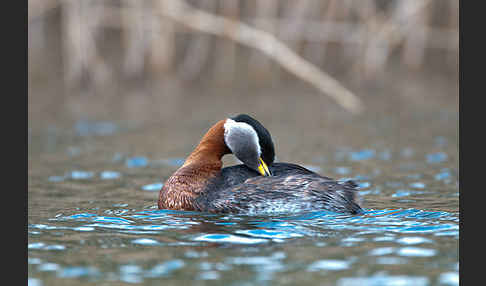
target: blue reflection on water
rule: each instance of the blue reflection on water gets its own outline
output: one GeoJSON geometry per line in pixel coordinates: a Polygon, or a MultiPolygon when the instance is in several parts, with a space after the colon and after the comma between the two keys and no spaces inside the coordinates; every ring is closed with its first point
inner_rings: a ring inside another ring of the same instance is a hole
{"type": "Polygon", "coordinates": [[[448,157],[446,153],[442,152],[436,152],[438,153],[427,154],[426,157],[428,163],[433,163],[431,164],[440,163],[446,161],[447,157],[448,157]]]}
{"type": "Polygon", "coordinates": [[[320,260],[315,262],[310,265],[309,266],[307,271],[310,271],[329,270],[333,271],[342,270],[348,269],[350,267],[350,263],[349,261],[337,260],[320,260]]]}
{"type": "Polygon", "coordinates": [[[161,263],[156,265],[145,273],[145,276],[150,278],[161,277],[166,276],[177,270],[185,266],[185,262],[179,259],[174,259],[176,260],[165,261],[167,262],[161,263]]]}
{"type": "Polygon", "coordinates": [[[170,166],[179,167],[183,165],[185,161],[185,158],[168,158],[170,159],[163,160],[163,162],[170,166]]]}
{"type": "Polygon", "coordinates": [[[93,177],[94,176],[94,172],[78,170],[74,170],[69,173],[69,177],[76,180],[84,179],[88,179],[93,177]]]}
{"type": "MultiPolygon", "coordinates": [[[[351,152],[349,154],[349,159],[353,161],[358,161],[370,159],[376,156],[376,151],[371,149],[364,149],[359,151],[351,152]]],[[[387,157],[389,156],[385,155],[385,160],[389,158],[387,157]]]]}
{"type": "Polygon", "coordinates": [[[87,136],[96,135],[100,136],[111,135],[118,131],[118,127],[115,123],[107,121],[98,121],[84,120],[80,120],[75,124],[74,128],[78,136],[87,136]]]}
{"type": "Polygon", "coordinates": [[[104,180],[107,180],[120,178],[121,174],[119,172],[113,171],[104,171],[100,173],[100,178],[104,180]]]}
{"type": "Polygon", "coordinates": [[[435,175],[435,179],[439,181],[449,182],[451,175],[451,174],[448,168],[442,168],[440,172],[435,175]]]}
{"type": "Polygon", "coordinates": [[[155,183],[154,183],[142,186],[142,190],[147,191],[158,191],[162,188],[163,184],[162,182],[157,182],[155,183]]]}
{"type": "Polygon", "coordinates": [[[89,276],[91,277],[100,275],[100,274],[99,270],[93,267],[92,267],[73,266],[75,267],[65,267],[60,270],[59,277],[68,278],[76,278],[80,277],[89,276]]]}
{"type": "Polygon", "coordinates": [[[125,164],[128,168],[144,167],[148,165],[148,159],[144,157],[134,157],[126,159],[125,164]]]}
{"type": "Polygon", "coordinates": [[[396,191],[393,195],[392,193],[392,197],[402,197],[415,195],[419,194],[423,194],[425,192],[421,191],[414,190],[402,189],[398,189],[400,190],[396,190],[396,191]]]}
{"type": "MultiPolygon", "coordinates": [[[[329,231],[342,231],[351,230],[359,233],[390,234],[431,234],[437,236],[452,236],[458,238],[459,234],[458,215],[439,211],[426,211],[415,209],[384,209],[378,210],[366,209],[363,215],[356,216],[339,214],[327,211],[321,211],[275,216],[248,216],[215,214],[181,211],[157,210],[132,211],[124,210],[113,212],[114,216],[104,216],[93,213],[82,213],[65,216],[58,216],[50,220],[53,224],[48,225],[42,224],[29,225],[29,228],[44,231],[63,229],[86,232],[111,231],[138,234],[152,234],[163,233],[166,229],[183,230],[195,228],[192,234],[180,236],[180,242],[184,243],[190,241],[200,243],[247,244],[257,244],[271,242],[282,242],[286,240],[307,237],[318,237],[329,231]],[[62,225],[62,222],[73,222],[77,222],[75,227],[62,225]]],[[[429,238],[422,238],[415,236],[395,241],[400,244],[433,243],[429,238]]],[[[160,245],[157,240],[139,236],[139,240],[134,239],[133,243],[144,245],[160,245]]],[[[359,243],[361,239],[351,238],[352,243],[359,243]]],[[[37,247],[32,244],[32,248],[45,249],[44,245],[37,247]]]]}
{"type": "Polygon", "coordinates": [[[368,277],[347,277],[341,278],[337,281],[337,285],[342,286],[357,286],[368,285],[372,286],[385,285],[393,285],[410,286],[414,286],[429,285],[429,281],[427,277],[401,276],[393,276],[382,274],[382,273],[368,277]]]}

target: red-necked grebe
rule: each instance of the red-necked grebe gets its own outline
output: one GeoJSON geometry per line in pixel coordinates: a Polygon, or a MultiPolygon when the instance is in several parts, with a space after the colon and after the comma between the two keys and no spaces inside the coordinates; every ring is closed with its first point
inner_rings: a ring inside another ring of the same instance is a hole
{"type": "Polygon", "coordinates": [[[159,194],[158,209],[184,210],[220,213],[240,213],[253,214],[286,213],[323,210],[349,214],[356,214],[364,212],[357,202],[357,185],[351,181],[341,182],[320,175],[296,164],[274,162],[275,154],[273,142],[269,132],[258,121],[247,115],[241,114],[234,117],[221,120],[211,127],[194,150],[187,158],[184,163],[164,184],[159,194]],[[223,168],[222,156],[233,153],[244,164],[223,168]]]}

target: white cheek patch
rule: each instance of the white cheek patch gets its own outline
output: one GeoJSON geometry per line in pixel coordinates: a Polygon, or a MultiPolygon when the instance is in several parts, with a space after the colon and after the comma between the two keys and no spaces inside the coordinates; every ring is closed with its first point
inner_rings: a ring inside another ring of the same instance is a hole
{"type": "Polygon", "coordinates": [[[227,119],[224,125],[224,136],[225,142],[230,149],[231,149],[233,153],[237,153],[236,152],[235,148],[252,149],[256,149],[259,157],[261,154],[261,148],[260,148],[258,135],[251,125],[243,122],[237,122],[231,119],[227,119]]]}

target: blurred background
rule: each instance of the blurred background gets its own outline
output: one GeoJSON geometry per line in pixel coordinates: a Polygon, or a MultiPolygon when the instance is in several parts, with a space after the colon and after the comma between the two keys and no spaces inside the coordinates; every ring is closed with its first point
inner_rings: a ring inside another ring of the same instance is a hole
{"type": "MultiPolygon", "coordinates": [[[[187,1],[182,10],[200,10],[244,23],[256,29],[270,33],[298,55],[338,81],[360,99],[364,110],[359,114],[351,113],[330,97],[259,50],[229,38],[203,32],[184,24],[192,18],[177,19],[178,15],[168,17],[174,1],[138,1],[88,0],[82,1],[28,0],[28,82],[29,142],[48,128],[51,135],[75,132],[81,122],[104,122],[131,133],[122,139],[115,136],[111,143],[128,152],[138,150],[167,156],[173,154],[184,158],[211,124],[230,115],[249,113],[261,121],[275,136],[279,157],[288,160],[308,160],[312,158],[305,150],[322,150],[325,146],[368,145],[378,139],[392,145],[403,140],[412,141],[436,135],[450,137],[456,142],[458,128],[459,0],[380,1],[309,0],[295,1],[271,0],[263,1],[211,0],[187,1]]],[[[29,144],[29,150],[54,145],[58,140],[39,140],[37,145],[29,144]]],[[[232,27],[222,27],[228,35],[232,27]]]]}

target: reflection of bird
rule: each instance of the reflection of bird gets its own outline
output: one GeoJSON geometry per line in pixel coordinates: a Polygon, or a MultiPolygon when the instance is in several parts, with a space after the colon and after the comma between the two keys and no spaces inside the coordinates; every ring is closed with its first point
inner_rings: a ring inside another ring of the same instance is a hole
{"type": "Polygon", "coordinates": [[[159,209],[192,210],[209,212],[257,214],[325,210],[343,213],[357,214],[363,211],[356,201],[357,197],[356,185],[353,181],[340,182],[319,175],[301,166],[288,163],[274,163],[274,146],[270,134],[259,122],[247,115],[243,114],[219,121],[204,135],[199,144],[186,160],[184,164],[167,180],[160,191],[158,203],[159,209]],[[244,164],[223,168],[221,159],[224,155],[232,153],[244,164]]]}

